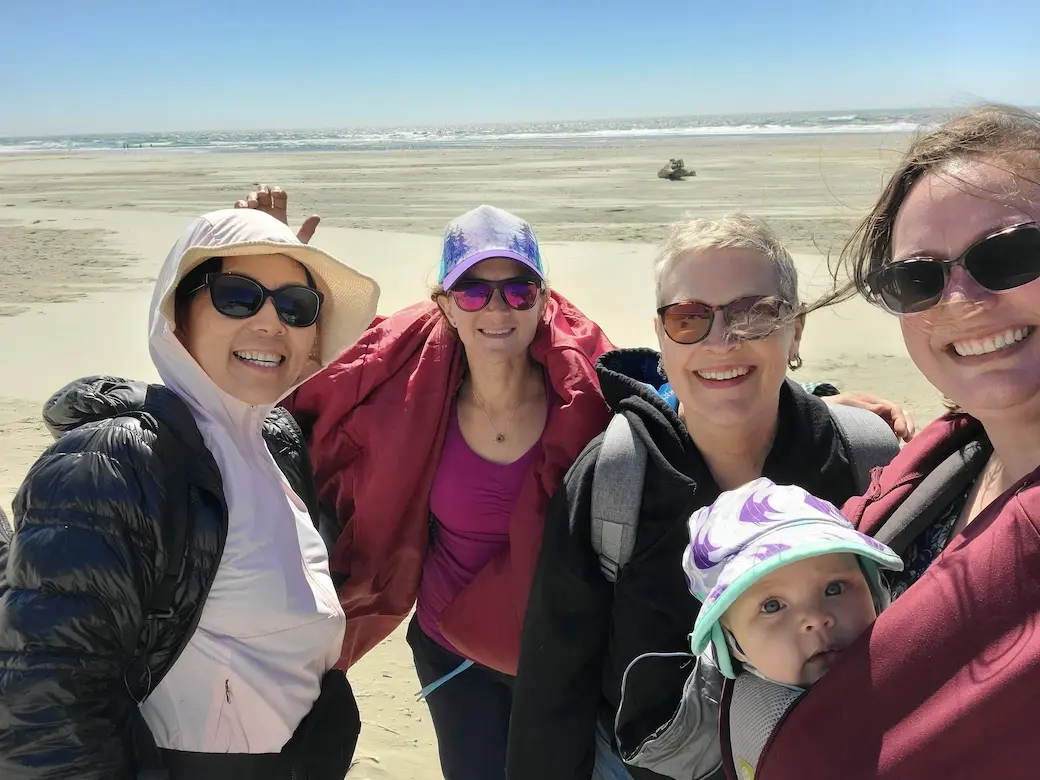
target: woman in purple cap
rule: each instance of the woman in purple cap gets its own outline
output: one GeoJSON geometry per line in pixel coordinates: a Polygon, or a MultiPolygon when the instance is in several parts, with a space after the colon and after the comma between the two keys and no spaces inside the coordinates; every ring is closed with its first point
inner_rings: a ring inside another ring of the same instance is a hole
{"type": "Polygon", "coordinates": [[[348,622],[341,665],[345,669],[386,637],[416,608],[407,633],[417,672],[437,733],[443,775],[450,780],[503,779],[513,676],[518,662],[521,628],[549,498],[584,445],[604,427],[610,414],[599,390],[594,364],[612,346],[598,326],[547,285],[537,238],[528,222],[492,206],[480,206],[452,221],[445,232],[438,284],[430,300],[376,321],[356,345],[285,403],[309,433],[310,452],[322,503],[343,528],[330,560],[348,622]]]}

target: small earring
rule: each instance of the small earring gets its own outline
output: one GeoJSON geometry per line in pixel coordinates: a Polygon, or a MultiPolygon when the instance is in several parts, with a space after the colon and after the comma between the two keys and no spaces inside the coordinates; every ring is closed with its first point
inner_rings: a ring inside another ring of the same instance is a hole
{"type": "Polygon", "coordinates": [[[795,355],[795,357],[788,360],[788,368],[793,371],[795,371],[802,367],[803,361],[800,355],[795,355]]]}

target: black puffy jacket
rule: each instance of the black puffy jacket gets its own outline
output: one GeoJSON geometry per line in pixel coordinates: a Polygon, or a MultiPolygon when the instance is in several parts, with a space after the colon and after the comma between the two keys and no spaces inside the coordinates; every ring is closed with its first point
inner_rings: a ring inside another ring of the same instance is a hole
{"type": "MultiPolygon", "coordinates": [[[[120,780],[133,776],[129,731],[134,695],[140,700],[157,685],[196,626],[223,552],[228,520],[220,473],[186,405],[165,387],[96,376],[70,384],[46,402],[43,418],[58,440],[33,465],[16,496],[6,572],[0,584],[0,779],[9,780],[72,778],[79,780],[120,780]],[[187,478],[190,500],[189,535],[168,619],[147,618],[152,595],[166,571],[171,536],[163,524],[172,501],[186,501],[185,495],[166,495],[178,467],[187,478]]],[[[264,437],[279,467],[316,518],[316,496],[302,434],[289,414],[278,408],[265,422],[264,437]]]]}

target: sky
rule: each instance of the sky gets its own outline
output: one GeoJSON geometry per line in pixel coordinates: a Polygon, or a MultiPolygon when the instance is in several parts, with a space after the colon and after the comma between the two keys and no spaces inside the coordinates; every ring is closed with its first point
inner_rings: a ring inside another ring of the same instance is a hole
{"type": "Polygon", "coordinates": [[[1035,0],[1005,0],[991,5],[963,0],[641,0],[525,0],[506,4],[468,0],[295,0],[164,0],[0,0],[0,136],[147,131],[416,126],[654,116],[969,105],[982,99],[1040,106],[1040,51],[1035,0]]]}

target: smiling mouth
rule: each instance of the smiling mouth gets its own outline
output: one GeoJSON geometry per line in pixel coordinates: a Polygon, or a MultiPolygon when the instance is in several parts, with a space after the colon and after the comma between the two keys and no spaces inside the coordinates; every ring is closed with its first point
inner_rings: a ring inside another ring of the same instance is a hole
{"type": "Polygon", "coordinates": [[[282,364],[285,360],[285,356],[274,353],[270,353],[254,351],[235,351],[233,354],[238,360],[249,365],[264,368],[276,368],[282,364]]]}
{"type": "Polygon", "coordinates": [[[510,335],[515,329],[511,327],[509,328],[489,329],[483,328],[478,330],[482,335],[493,337],[502,337],[510,335]]]}
{"type": "Polygon", "coordinates": [[[724,381],[733,379],[747,375],[751,370],[751,366],[741,366],[739,367],[734,367],[717,370],[698,370],[694,372],[703,379],[714,381],[724,381]]]}
{"type": "Polygon", "coordinates": [[[989,336],[983,339],[973,339],[954,342],[947,347],[961,357],[981,356],[994,353],[1014,346],[1024,340],[1034,332],[1035,328],[1029,327],[1018,327],[1008,329],[1001,333],[989,336]]]}

